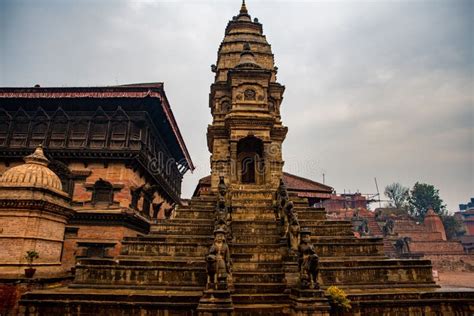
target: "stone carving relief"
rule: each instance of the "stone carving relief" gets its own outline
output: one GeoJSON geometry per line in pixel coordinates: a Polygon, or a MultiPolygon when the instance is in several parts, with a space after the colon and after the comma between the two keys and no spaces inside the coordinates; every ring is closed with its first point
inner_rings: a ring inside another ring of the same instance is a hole
{"type": "Polygon", "coordinates": [[[311,233],[307,230],[303,230],[300,234],[300,238],[301,240],[298,249],[299,282],[300,288],[305,289],[311,288],[312,289],[319,287],[317,279],[318,279],[319,269],[319,258],[317,255],[311,242],[311,233]]]}
{"type": "Polygon", "coordinates": [[[252,101],[256,100],[256,92],[254,90],[250,89],[246,89],[244,92],[244,100],[247,101],[252,101]]]}
{"type": "Polygon", "coordinates": [[[231,103],[227,100],[226,100],[221,103],[221,112],[224,113],[228,113],[231,109],[231,103]]]}
{"type": "Polygon", "coordinates": [[[226,241],[226,233],[223,229],[219,228],[214,231],[214,242],[206,256],[206,260],[208,279],[207,285],[208,289],[227,289],[227,280],[231,272],[231,264],[230,253],[229,248],[226,241]]]}
{"type": "Polygon", "coordinates": [[[281,233],[282,237],[287,238],[288,247],[291,253],[295,253],[298,251],[299,243],[300,227],[296,212],[293,209],[294,205],[289,199],[288,193],[285,185],[282,179],[280,179],[280,184],[277,191],[277,196],[276,200],[275,213],[276,218],[280,221],[281,227],[282,228],[281,233]]]}

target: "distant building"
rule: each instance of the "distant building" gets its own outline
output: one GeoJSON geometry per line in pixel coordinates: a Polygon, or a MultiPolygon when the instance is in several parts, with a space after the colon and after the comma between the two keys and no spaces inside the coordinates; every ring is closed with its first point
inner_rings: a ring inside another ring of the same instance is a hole
{"type": "Polygon", "coordinates": [[[465,230],[465,234],[459,238],[463,245],[466,251],[470,253],[474,253],[474,198],[471,198],[469,202],[465,204],[459,204],[459,210],[461,211],[455,213],[455,217],[461,221],[462,221],[465,230]]]}
{"type": "Polygon", "coordinates": [[[334,213],[343,211],[347,210],[360,209],[367,209],[369,202],[365,196],[360,193],[348,193],[340,194],[332,193],[330,198],[324,201],[323,205],[328,213],[334,213]]]}
{"type": "Polygon", "coordinates": [[[469,202],[465,204],[461,204],[459,205],[459,209],[460,211],[456,213],[456,216],[460,219],[461,219],[464,225],[466,231],[465,235],[468,236],[474,236],[474,198],[471,198],[469,202]]]}

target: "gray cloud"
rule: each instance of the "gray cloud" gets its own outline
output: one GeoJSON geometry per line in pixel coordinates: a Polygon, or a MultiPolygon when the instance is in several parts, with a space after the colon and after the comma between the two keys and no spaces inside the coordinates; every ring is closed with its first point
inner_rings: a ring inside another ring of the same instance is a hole
{"type": "MultiPolygon", "coordinates": [[[[381,188],[395,180],[410,187],[417,181],[433,183],[452,211],[474,194],[473,151],[474,56],[473,51],[473,3],[469,1],[323,1],[256,1],[246,1],[250,13],[261,21],[279,67],[279,81],[287,86],[282,112],[284,122],[290,129],[284,145],[285,167],[288,171],[320,181],[324,171],[327,183],[340,191],[375,192],[373,178],[377,177],[381,188]]],[[[186,176],[183,188],[185,197],[190,195],[199,178],[209,173],[209,158],[205,136],[207,125],[211,120],[208,104],[209,86],[214,78],[208,65],[215,63],[218,46],[223,37],[226,22],[238,12],[240,1],[4,1],[0,3],[0,86],[31,86],[38,82],[44,86],[106,85],[121,83],[163,81],[174,112],[191,154],[198,168],[194,174],[186,176]]]]}

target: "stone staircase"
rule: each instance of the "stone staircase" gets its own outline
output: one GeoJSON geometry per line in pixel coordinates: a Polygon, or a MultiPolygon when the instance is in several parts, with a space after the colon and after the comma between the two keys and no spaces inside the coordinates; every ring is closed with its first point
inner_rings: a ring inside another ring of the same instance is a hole
{"type": "Polygon", "coordinates": [[[315,208],[309,207],[305,199],[293,196],[291,198],[295,205],[301,227],[311,230],[312,235],[311,240],[320,259],[320,266],[319,281],[323,288],[333,285],[349,290],[353,288],[362,289],[392,288],[396,289],[411,288],[433,288],[437,286],[432,279],[431,264],[429,260],[412,260],[390,259],[385,255],[383,237],[371,237],[355,238],[350,221],[332,220],[327,220],[324,208],[315,208]]]}
{"type": "MultiPolygon", "coordinates": [[[[21,300],[22,315],[172,315],[196,315],[196,310],[207,281],[205,256],[213,240],[215,195],[204,195],[192,199],[189,205],[178,208],[174,218],[159,221],[151,227],[150,233],[144,236],[124,238],[120,256],[113,259],[84,259],[77,265],[75,281],[69,287],[28,293],[21,300]]],[[[301,227],[311,230],[313,244],[320,259],[319,283],[323,289],[333,284],[344,289],[355,304],[354,309],[365,315],[377,313],[377,306],[390,303],[389,311],[396,309],[394,301],[400,303],[404,298],[419,297],[412,303],[414,309],[424,306],[443,306],[447,299],[459,294],[439,291],[432,279],[430,260],[390,259],[385,256],[382,238],[355,238],[350,221],[327,221],[324,209],[308,207],[307,200],[292,196],[301,227]]],[[[236,315],[291,315],[290,289],[295,285],[297,274],[297,262],[287,255],[286,241],[281,239],[273,207],[273,192],[259,188],[231,191],[233,241],[229,244],[233,263],[232,301],[236,315]]],[[[460,306],[468,306],[472,296],[472,292],[464,292],[457,297],[460,306]]]]}
{"type": "Polygon", "coordinates": [[[232,192],[232,229],[234,240],[231,246],[233,265],[233,279],[235,291],[232,295],[236,315],[287,315],[288,301],[288,296],[285,292],[286,284],[283,269],[283,255],[286,247],[281,241],[273,207],[273,192],[264,190],[252,190],[232,192]]]}

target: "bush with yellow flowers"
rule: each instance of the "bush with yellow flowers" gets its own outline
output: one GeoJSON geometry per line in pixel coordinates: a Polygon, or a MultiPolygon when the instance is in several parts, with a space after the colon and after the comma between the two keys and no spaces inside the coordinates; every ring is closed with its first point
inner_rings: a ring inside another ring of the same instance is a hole
{"type": "Polygon", "coordinates": [[[347,311],[351,309],[350,301],[347,297],[347,294],[341,289],[335,286],[331,286],[326,289],[325,294],[327,296],[328,296],[331,302],[336,308],[341,309],[345,311],[347,311]]]}

